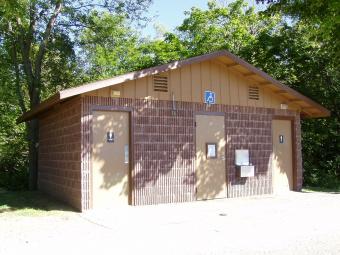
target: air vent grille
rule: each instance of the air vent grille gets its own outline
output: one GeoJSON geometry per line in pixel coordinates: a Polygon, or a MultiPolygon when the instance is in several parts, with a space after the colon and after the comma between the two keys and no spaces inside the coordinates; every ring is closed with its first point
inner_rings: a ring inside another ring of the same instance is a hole
{"type": "Polygon", "coordinates": [[[153,77],[153,81],[154,91],[164,92],[168,92],[168,75],[164,74],[160,74],[162,75],[154,75],[153,77]]]}
{"type": "Polygon", "coordinates": [[[248,92],[248,98],[252,100],[259,100],[259,88],[255,86],[250,86],[248,92]]]}

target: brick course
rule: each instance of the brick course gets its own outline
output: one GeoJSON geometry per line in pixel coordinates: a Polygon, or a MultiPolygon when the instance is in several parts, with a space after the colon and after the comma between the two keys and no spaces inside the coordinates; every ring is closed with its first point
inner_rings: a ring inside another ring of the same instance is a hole
{"type": "Polygon", "coordinates": [[[227,141],[226,152],[226,168],[228,193],[228,197],[235,197],[268,194],[272,193],[272,175],[270,169],[272,147],[272,120],[274,116],[289,116],[294,118],[296,162],[297,178],[296,189],[300,191],[302,184],[302,173],[300,127],[300,118],[297,112],[286,110],[224,105],[216,105],[208,106],[202,103],[176,102],[176,111],[172,110],[173,102],[169,101],[98,97],[92,96],[82,97],[82,189],[83,197],[82,204],[84,210],[90,208],[91,150],[91,134],[92,110],[96,109],[119,110],[125,109],[131,111],[131,127],[133,131],[132,138],[133,143],[132,204],[137,205],[192,201],[196,200],[195,189],[195,131],[194,122],[196,112],[217,112],[225,114],[225,136],[227,141]],[[235,149],[250,149],[250,160],[256,167],[256,175],[252,178],[239,178],[234,163],[234,155],[235,149]]]}
{"type": "Polygon", "coordinates": [[[78,210],[82,210],[81,201],[81,123],[81,101],[79,97],[56,106],[39,118],[39,158],[38,185],[39,189],[69,204],[78,210]]]}

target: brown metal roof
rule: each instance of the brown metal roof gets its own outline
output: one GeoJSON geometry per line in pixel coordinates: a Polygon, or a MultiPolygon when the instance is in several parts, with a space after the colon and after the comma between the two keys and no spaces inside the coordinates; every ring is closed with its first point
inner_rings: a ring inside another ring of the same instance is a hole
{"type": "Polygon", "coordinates": [[[302,107],[302,112],[301,112],[304,117],[326,117],[330,115],[329,110],[293,89],[283,84],[257,68],[231,53],[225,50],[215,52],[182,60],[176,61],[166,64],[141,70],[125,74],[108,79],[98,81],[89,83],[76,87],[60,91],[46,100],[44,101],[33,109],[23,114],[18,120],[19,123],[25,121],[31,120],[54,105],[60,102],[81,94],[95,90],[123,83],[124,82],[175,69],[194,63],[215,59],[229,68],[235,68],[239,66],[246,70],[247,72],[238,71],[247,79],[250,79],[259,85],[269,85],[276,89],[276,93],[284,94],[288,94],[290,99],[288,101],[299,103],[300,101],[309,106],[302,107]]]}

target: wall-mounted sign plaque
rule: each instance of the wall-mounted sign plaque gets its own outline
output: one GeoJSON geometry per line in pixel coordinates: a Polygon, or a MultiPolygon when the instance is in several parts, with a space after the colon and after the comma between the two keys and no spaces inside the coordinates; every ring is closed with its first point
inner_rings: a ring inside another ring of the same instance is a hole
{"type": "Polygon", "coordinates": [[[206,157],[209,158],[217,158],[217,144],[215,143],[207,143],[206,146],[206,157]]]}
{"type": "Polygon", "coordinates": [[[283,144],[284,142],[284,136],[283,135],[279,135],[279,143],[283,144]]]}
{"type": "Polygon", "coordinates": [[[108,131],[107,134],[107,142],[109,143],[113,143],[114,141],[114,132],[112,131],[108,131]]]}
{"type": "Polygon", "coordinates": [[[215,92],[209,91],[205,91],[204,94],[204,102],[207,104],[215,104],[216,102],[216,96],[215,92]]]}

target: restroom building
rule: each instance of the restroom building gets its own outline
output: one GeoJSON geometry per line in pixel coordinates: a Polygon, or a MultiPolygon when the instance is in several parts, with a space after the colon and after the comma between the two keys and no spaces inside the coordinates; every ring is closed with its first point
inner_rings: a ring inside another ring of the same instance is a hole
{"type": "Polygon", "coordinates": [[[123,205],[144,205],[260,195],[284,192],[291,190],[300,191],[302,184],[301,131],[300,118],[328,117],[330,113],[327,109],[227,51],[224,50],[134,72],[60,91],[21,117],[19,121],[27,121],[37,117],[39,121],[39,154],[38,185],[40,190],[68,203],[81,211],[96,208],[112,208],[123,205]]]}

